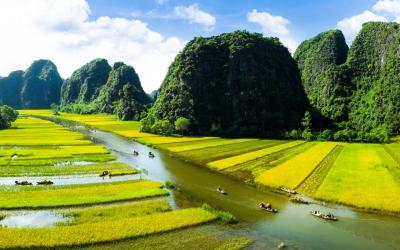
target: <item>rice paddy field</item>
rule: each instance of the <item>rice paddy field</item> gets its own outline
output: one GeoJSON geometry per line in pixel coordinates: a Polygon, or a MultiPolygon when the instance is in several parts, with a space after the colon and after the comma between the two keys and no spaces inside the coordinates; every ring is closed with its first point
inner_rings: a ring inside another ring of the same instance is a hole
{"type": "MultiPolygon", "coordinates": [[[[295,189],[302,193],[315,198],[373,210],[400,212],[400,200],[396,198],[399,194],[400,182],[400,142],[394,139],[392,144],[369,144],[322,142],[288,141],[260,139],[229,139],[210,137],[166,137],[148,134],[139,132],[140,126],[137,122],[130,122],[118,121],[116,117],[111,115],[79,115],[62,113],[58,118],[76,121],[102,130],[106,130],[124,136],[132,138],[138,142],[153,146],[169,152],[181,158],[217,171],[232,175],[259,186],[274,188],[285,187],[295,189]]],[[[47,110],[27,110],[22,112],[27,114],[51,117],[51,112],[47,110]]]]}
{"type": "MultiPolygon", "coordinates": [[[[75,178],[93,176],[100,181],[94,183],[62,185],[0,185],[0,223],[13,217],[28,214],[50,213],[49,224],[29,227],[4,225],[0,225],[0,249],[16,249],[27,248],[48,249],[52,248],[113,249],[173,249],[185,247],[195,247],[199,249],[241,249],[251,244],[252,240],[242,235],[226,233],[227,229],[221,221],[219,212],[200,207],[189,207],[181,209],[173,209],[168,201],[170,193],[161,182],[141,179],[107,182],[97,175],[106,170],[114,175],[134,175],[140,172],[134,168],[120,161],[101,144],[95,144],[83,135],[70,130],[50,121],[21,115],[10,129],[0,131],[0,177],[16,180],[32,177],[52,179],[61,176],[71,176],[75,178]],[[51,222],[52,216],[56,217],[57,221],[51,222]],[[214,239],[214,241],[205,241],[205,239],[214,239]]],[[[119,135],[127,136],[138,135],[160,138],[140,133],[136,122],[120,122],[111,116],[90,116],[85,121],[109,131],[117,130],[119,135]],[[131,134],[131,127],[135,128],[131,134]]],[[[174,137],[168,143],[177,143],[174,137]]],[[[26,219],[17,219],[17,224],[26,219]]],[[[199,141],[212,138],[198,138],[199,141]]],[[[46,216],[42,220],[49,220],[46,216]]]]}

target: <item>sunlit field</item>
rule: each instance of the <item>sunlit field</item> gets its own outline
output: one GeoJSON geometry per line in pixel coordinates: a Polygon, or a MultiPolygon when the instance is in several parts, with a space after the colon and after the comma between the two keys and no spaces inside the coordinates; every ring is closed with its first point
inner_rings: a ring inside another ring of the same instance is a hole
{"type": "MultiPolygon", "coordinates": [[[[99,174],[106,170],[111,172],[113,176],[138,174],[138,170],[120,162],[102,145],[96,144],[79,134],[50,121],[22,116],[13,123],[11,129],[0,131],[0,176],[24,181],[24,177],[39,177],[51,179],[55,176],[71,176],[75,178],[84,177],[89,175],[99,179],[99,183],[62,185],[8,185],[0,186],[0,221],[22,209],[21,213],[46,210],[51,211],[66,219],[48,227],[30,228],[0,227],[0,248],[87,248],[105,248],[120,249],[120,247],[131,248],[171,249],[184,246],[191,247],[203,245],[205,249],[240,249],[252,243],[250,239],[238,234],[229,234],[222,231],[229,230],[220,224],[220,212],[203,208],[190,208],[174,210],[167,201],[165,197],[169,196],[169,191],[164,188],[162,183],[148,180],[115,181],[111,182],[103,181],[99,174]],[[204,232],[200,235],[192,235],[197,232],[204,232]],[[205,239],[214,239],[214,241],[205,241],[205,239]],[[207,228],[215,228],[212,232],[207,228]]],[[[166,138],[138,132],[140,123],[118,121],[115,117],[106,115],[80,116],[67,114],[70,119],[88,124],[96,128],[114,132],[123,136],[147,136],[155,142],[167,143],[181,141],[208,141],[216,138],[166,138]]],[[[225,145],[235,142],[221,139],[225,145]]],[[[249,141],[249,139],[238,140],[249,141]]]]}
{"type": "Polygon", "coordinates": [[[106,203],[118,201],[131,200],[148,197],[167,195],[168,191],[162,189],[162,184],[158,182],[141,180],[139,181],[132,181],[86,184],[80,184],[65,186],[51,186],[47,187],[41,186],[22,186],[0,187],[0,208],[4,209],[39,208],[61,207],[82,205],[106,203]]]}
{"type": "MultiPolygon", "coordinates": [[[[138,122],[131,122],[117,121],[114,115],[79,115],[62,113],[58,118],[77,121],[100,129],[104,129],[122,135],[121,130],[127,136],[140,142],[154,146],[167,151],[179,157],[214,170],[219,171],[258,185],[273,188],[284,186],[295,189],[302,193],[318,199],[342,203],[363,208],[400,212],[400,207],[396,199],[400,185],[400,143],[394,139],[392,144],[357,144],[325,142],[286,141],[258,139],[230,139],[207,137],[166,137],[146,134],[141,137],[140,128],[138,122]]],[[[52,117],[51,111],[41,110],[30,111],[26,110],[21,113],[52,117]]]]}
{"type": "Polygon", "coordinates": [[[86,140],[83,135],[69,130],[52,122],[35,118],[21,117],[14,122],[11,129],[4,130],[0,131],[0,176],[40,176],[63,175],[88,174],[98,174],[105,170],[114,171],[114,174],[134,174],[138,172],[130,167],[122,163],[111,163],[115,158],[103,145],[94,145],[90,140],[86,140]]]}

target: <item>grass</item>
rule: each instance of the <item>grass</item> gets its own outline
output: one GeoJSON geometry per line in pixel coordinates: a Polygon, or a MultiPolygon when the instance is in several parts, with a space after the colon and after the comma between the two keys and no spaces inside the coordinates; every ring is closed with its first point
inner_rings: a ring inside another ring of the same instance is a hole
{"type": "Polygon", "coordinates": [[[275,153],[283,150],[289,148],[296,146],[303,143],[305,143],[301,141],[292,141],[294,142],[290,142],[267,148],[235,156],[222,159],[223,160],[214,161],[207,164],[208,168],[213,168],[219,170],[221,170],[235,166],[249,161],[256,160],[267,155],[275,153]]]}
{"type": "Polygon", "coordinates": [[[346,144],[326,177],[317,191],[315,196],[320,199],[352,205],[362,208],[397,212],[400,211],[400,179],[399,177],[400,173],[399,166],[395,160],[390,157],[383,145],[375,144],[346,144]]]}
{"type": "Polygon", "coordinates": [[[153,181],[141,181],[131,181],[104,183],[87,184],[63,186],[50,186],[46,187],[38,186],[22,186],[0,187],[0,208],[5,209],[29,209],[62,207],[95,204],[137,199],[164,195],[168,195],[168,191],[164,190],[161,183],[153,181]]]}
{"type": "Polygon", "coordinates": [[[94,223],[101,222],[105,220],[125,219],[136,216],[140,216],[164,212],[172,210],[169,204],[164,200],[157,200],[153,201],[143,201],[113,206],[97,207],[81,209],[73,209],[62,213],[63,215],[72,218],[66,222],[58,223],[59,227],[61,225],[65,226],[82,224],[87,223],[94,223]]]}
{"type": "Polygon", "coordinates": [[[123,163],[112,162],[114,163],[99,163],[80,165],[50,166],[35,165],[19,166],[0,166],[0,176],[10,177],[13,176],[55,176],[70,175],[93,174],[99,174],[105,170],[111,170],[113,175],[120,175],[137,174],[139,171],[123,163]]]}
{"type": "Polygon", "coordinates": [[[251,244],[252,240],[239,234],[233,230],[224,227],[212,225],[202,225],[200,226],[192,227],[181,230],[177,230],[161,234],[157,234],[145,237],[104,244],[83,247],[83,249],[92,250],[102,249],[104,250],[137,249],[150,249],[154,250],[173,249],[196,249],[200,250],[219,249],[230,250],[243,249],[251,244]]]}
{"type": "Polygon", "coordinates": [[[225,211],[217,210],[213,208],[209,205],[206,203],[205,202],[202,206],[203,209],[213,213],[222,221],[229,224],[234,224],[238,222],[235,216],[229,212],[225,211]]]}
{"type": "Polygon", "coordinates": [[[172,147],[169,147],[168,150],[175,153],[180,152],[195,150],[204,149],[212,147],[217,147],[232,144],[246,142],[250,141],[254,141],[256,139],[224,139],[226,140],[214,141],[209,142],[211,141],[206,140],[206,142],[200,142],[196,144],[192,145],[188,145],[172,147]]]}
{"type": "Polygon", "coordinates": [[[320,163],[335,147],[337,143],[329,142],[322,142],[324,143],[319,143],[303,153],[296,156],[272,169],[265,171],[255,178],[256,183],[268,186],[275,187],[285,186],[290,188],[294,188],[298,187],[304,179],[308,177],[312,172],[320,163]]]}
{"type": "Polygon", "coordinates": [[[216,215],[201,208],[191,208],[179,210],[133,217],[92,223],[77,224],[77,225],[30,229],[20,228],[0,228],[0,248],[28,248],[32,247],[41,248],[47,248],[69,246],[77,246],[98,243],[112,242],[118,240],[130,238],[141,237],[170,231],[210,222],[217,219],[216,215]]]}
{"type": "Polygon", "coordinates": [[[264,148],[273,146],[278,145],[286,141],[272,140],[254,140],[252,141],[231,144],[217,147],[213,147],[197,150],[188,151],[177,153],[177,155],[183,158],[191,160],[191,161],[201,165],[205,165],[206,163],[245,153],[250,152],[264,148]]]}

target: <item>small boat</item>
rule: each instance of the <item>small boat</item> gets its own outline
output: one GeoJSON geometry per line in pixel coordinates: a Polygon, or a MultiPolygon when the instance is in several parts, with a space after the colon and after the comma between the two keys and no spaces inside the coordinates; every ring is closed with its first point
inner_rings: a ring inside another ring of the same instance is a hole
{"type": "Polygon", "coordinates": [[[292,194],[297,194],[297,191],[290,189],[286,187],[281,187],[280,190],[287,193],[292,194]]]}
{"type": "Polygon", "coordinates": [[[99,176],[99,177],[103,177],[104,179],[105,176],[109,176],[111,179],[112,174],[111,171],[107,170],[104,170],[99,176]]]}
{"type": "Polygon", "coordinates": [[[227,192],[223,189],[220,187],[218,187],[217,190],[217,192],[221,193],[219,194],[227,195],[227,192]]]}
{"type": "Polygon", "coordinates": [[[338,219],[337,217],[330,213],[326,214],[328,215],[323,214],[319,211],[311,211],[310,214],[316,217],[321,218],[326,220],[337,221],[338,219]]]}
{"type": "Polygon", "coordinates": [[[154,158],[156,156],[151,152],[150,151],[148,155],[149,157],[150,158],[154,158]]]}
{"type": "Polygon", "coordinates": [[[310,202],[298,197],[292,197],[294,198],[290,198],[289,200],[294,203],[305,204],[311,204],[311,202],[310,202]]]}
{"type": "Polygon", "coordinates": [[[44,180],[42,181],[38,181],[37,184],[40,185],[51,185],[55,183],[50,180],[44,180]]]}
{"type": "Polygon", "coordinates": [[[134,156],[138,156],[139,155],[138,151],[134,150],[133,153],[134,156]]]}
{"type": "Polygon", "coordinates": [[[32,182],[24,181],[15,181],[15,184],[18,185],[32,185],[32,182]]]}
{"type": "Polygon", "coordinates": [[[262,210],[268,211],[269,212],[276,213],[279,211],[276,209],[271,207],[273,206],[269,203],[266,203],[266,204],[262,202],[259,204],[259,208],[262,210]]]}

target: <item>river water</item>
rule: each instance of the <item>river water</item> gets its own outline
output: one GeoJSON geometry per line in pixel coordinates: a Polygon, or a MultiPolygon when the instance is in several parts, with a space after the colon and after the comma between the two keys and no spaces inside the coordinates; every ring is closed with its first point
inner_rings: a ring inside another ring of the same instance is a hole
{"type": "Polygon", "coordinates": [[[165,151],[158,150],[111,133],[91,129],[72,122],[58,121],[60,123],[86,135],[96,143],[101,143],[117,156],[118,160],[138,169],[146,169],[148,179],[161,181],[170,180],[177,185],[177,190],[171,192],[169,200],[171,205],[176,208],[181,208],[200,205],[205,202],[218,209],[229,211],[239,219],[239,224],[232,227],[256,241],[249,249],[261,249],[268,245],[276,248],[277,244],[282,241],[288,245],[288,249],[400,249],[400,218],[396,217],[363,212],[351,208],[329,204],[324,206],[316,204],[308,205],[300,205],[291,203],[286,196],[266,191],[261,191],[224,175],[190,163],[174,157],[165,151]],[[331,222],[312,217],[309,213],[312,210],[319,210],[324,213],[332,212],[339,217],[339,221],[331,222]],[[269,202],[280,211],[276,215],[259,210],[257,205],[261,201],[269,202]],[[229,195],[222,195],[216,192],[218,185],[226,189],[229,195]],[[156,156],[152,159],[147,156],[150,150],[156,156]],[[139,152],[139,156],[132,156],[133,149],[139,152]]]}

